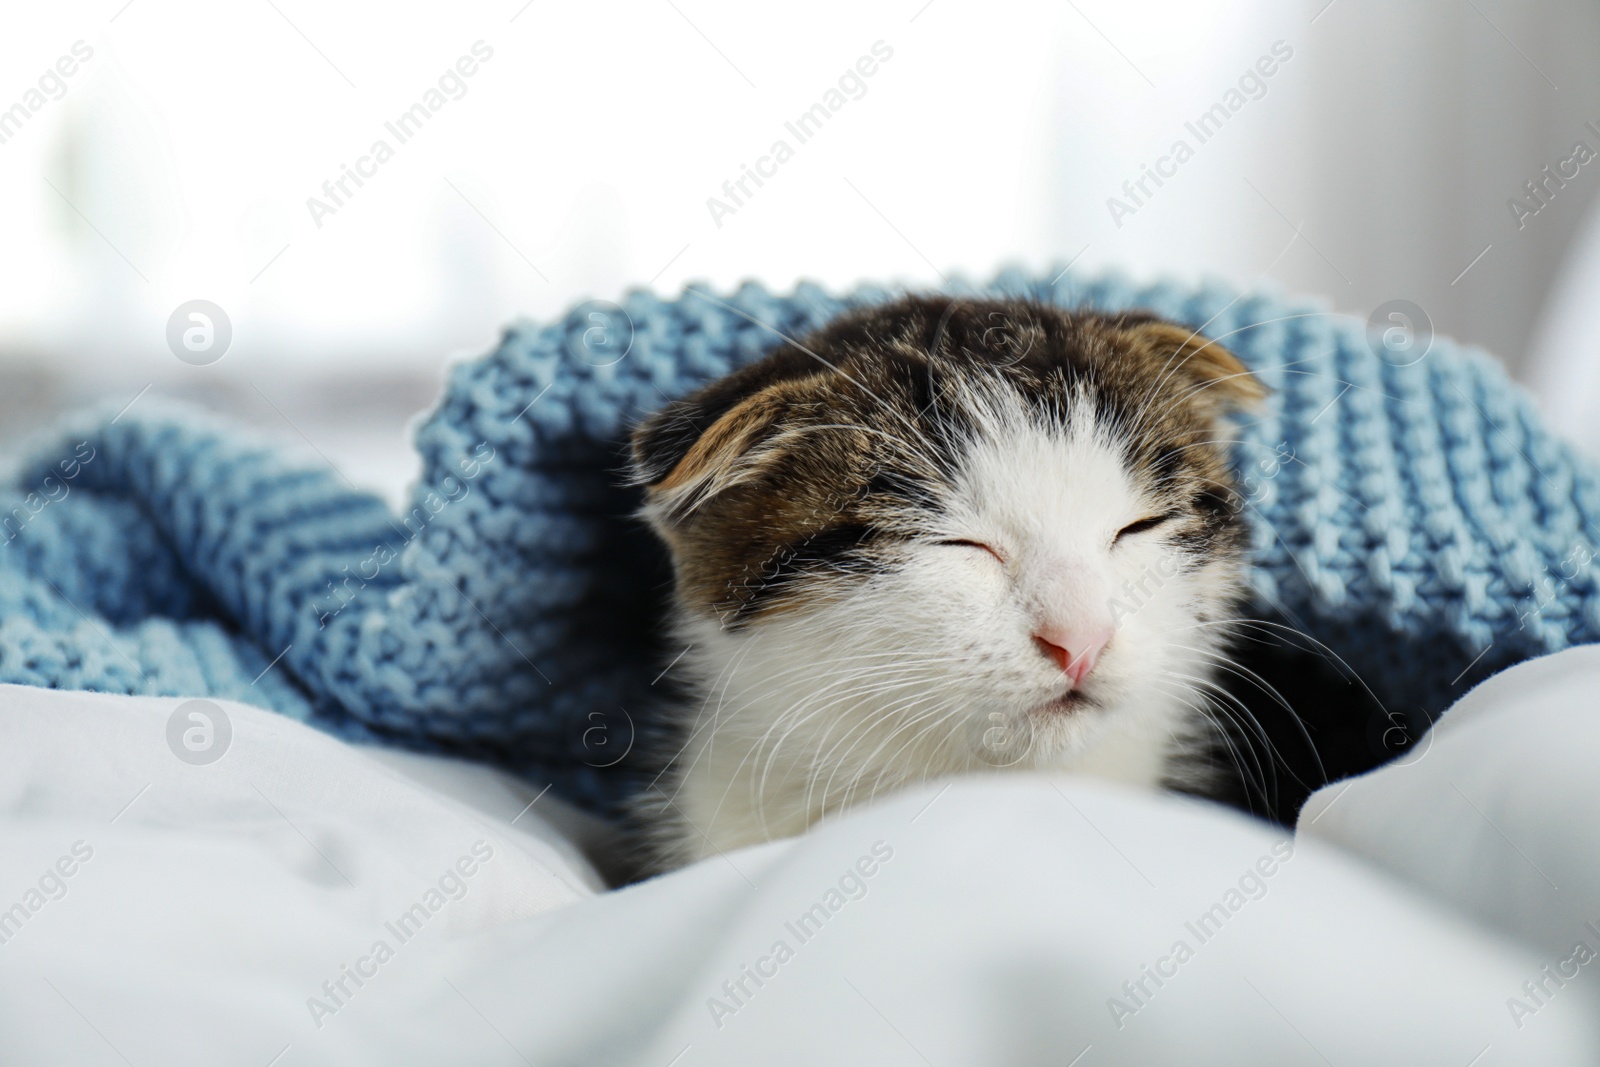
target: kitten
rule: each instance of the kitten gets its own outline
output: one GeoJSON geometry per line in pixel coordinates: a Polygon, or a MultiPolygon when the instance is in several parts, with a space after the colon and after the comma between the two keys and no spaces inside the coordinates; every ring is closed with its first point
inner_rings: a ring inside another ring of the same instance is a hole
{"type": "Polygon", "coordinates": [[[1263,398],[1264,390],[1231,353],[1187,329],[1143,313],[1074,312],[1023,301],[910,298],[848,316],[664,408],[633,434],[633,474],[646,489],[644,516],[670,549],[676,578],[675,623],[693,699],[681,708],[662,776],[636,807],[650,829],[657,870],[803,830],[818,819],[897,787],[941,775],[1006,767],[1071,771],[1150,786],[1196,785],[1184,761],[1204,747],[1213,665],[1243,595],[1243,535],[1227,452],[1228,416],[1263,398]]]}

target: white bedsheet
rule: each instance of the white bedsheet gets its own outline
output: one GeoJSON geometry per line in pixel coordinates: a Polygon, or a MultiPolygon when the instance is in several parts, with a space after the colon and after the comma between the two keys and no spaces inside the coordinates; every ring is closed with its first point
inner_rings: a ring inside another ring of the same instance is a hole
{"type": "Polygon", "coordinates": [[[1337,843],[1489,924],[1504,928],[1539,946],[1548,962],[1569,957],[1581,941],[1600,959],[1600,684],[1600,646],[1585,646],[1529,661],[1487,679],[1459,701],[1406,759],[1355,779],[1333,784],[1315,793],[1301,814],[1298,832],[1337,843]]]}
{"type": "MultiPolygon", "coordinates": [[[[1336,846],[1286,835],[1207,806],[1081,782],[1009,776],[968,779],[904,793],[794,839],[740,851],[620,892],[606,893],[573,842],[594,829],[536,788],[476,767],[352,748],[259,709],[223,703],[232,733],[224,756],[203,766],[180,759],[168,741],[168,723],[180,702],[0,688],[0,1064],[631,1064],[678,1067],[700,1064],[1134,1064],[1592,1064],[1600,1061],[1594,978],[1575,979],[1530,1018],[1514,1019],[1505,1005],[1549,960],[1544,944],[1524,947],[1367,863],[1349,856],[1351,823],[1336,846]]],[[[1594,901],[1596,885],[1571,882],[1562,890],[1594,901]]],[[[1450,877],[1484,877],[1468,857],[1450,877]]]]}

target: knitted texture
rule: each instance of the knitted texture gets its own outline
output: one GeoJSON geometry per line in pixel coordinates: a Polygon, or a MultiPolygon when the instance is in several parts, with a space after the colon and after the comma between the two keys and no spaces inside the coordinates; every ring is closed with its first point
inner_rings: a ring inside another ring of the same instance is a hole
{"type": "MultiPolygon", "coordinates": [[[[680,650],[664,646],[660,625],[669,576],[663,553],[632,515],[639,498],[620,478],[627,429],[648,411],[856,307],[897,295],[871,286],[839,298],[807,284],[785,297],[748,284],[728,297],[691,290],[675,301],[634,292],[619,314],[581,306],[557,324],[516,324],[488,356],[453,368],[440,402],[415,433],[424,473],[400,516],[321,470],[192,413],[144,401],[123,415],[67,430],[22,467],[0,515],[0,681],[125,693],[232,698],[272,708],[347,738],[466,753],[552,780],[567,797],[597,807],[617,799],[637,758],[622,759],[668,683],[655,684],[680,650]]],[[[1477,679],[1523,658],[1600,638],[1595,552],[1600,478],[1542,426],[1533,405],[1488,356],[1438,339],[1422,360],[1380,358],[1363,323],[1270,295],[1166,284],[1137,287],[1116,276],[1054,282],[1008,272],[986,287],[952,286],[955,293],[1023,295],[1069,307],[1146,308],[1222,340],[1273,390],[1264,411],[1243,426],[1238,452],[1258,614],[1293,624],[1330,648],[1390,707],[1438,712],[1477,679]]]]}

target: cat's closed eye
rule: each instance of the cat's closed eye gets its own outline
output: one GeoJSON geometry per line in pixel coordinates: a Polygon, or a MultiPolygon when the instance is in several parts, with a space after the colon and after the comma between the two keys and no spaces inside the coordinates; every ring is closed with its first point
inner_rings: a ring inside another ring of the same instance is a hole
{"type": "Polygon", "coordinates": [[[1129,524],[1120,529],[1113,539],[1113,544],[1120,542],[1123,538],[1151,530],[1157,528],[1177,516],[1173,513],[1165,513],[1144,518],[1129,524]]]}
{"type": "Polygon", "coordinates": [[[958,547],[976,549],[986,553],[1002,564],[1006,563],[1006,557],[1002,552],[990,544],[980,541],[968,539],[950,538],[932,542],[937,546],[958,547]]]}

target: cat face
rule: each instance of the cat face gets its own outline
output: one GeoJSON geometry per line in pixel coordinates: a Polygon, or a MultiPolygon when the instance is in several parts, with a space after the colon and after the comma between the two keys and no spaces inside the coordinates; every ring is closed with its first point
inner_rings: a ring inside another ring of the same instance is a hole
{"type": "Polygon", "coordinates": [[[830,791],[987,766],[1064,766],[1117,723],[1171,731],[1148,717],[1151,708],[1202,702],[1219,631],[1239,596],[1242,529],[1233,500],[1224,432],[1226,415],[1262,397],[1262,389],[1230,353],[1183,328],[1147,316],[1082,314],[1021,302],[911,299],[851,316],[665,408],[642,425],[634,437],[635,476],[648,488],[645,514],[674,555],[680,628],[695,647],[698,680],[719,706],[713,727],[740,737],[757,764],[803,763],[826,804],[830,791]]]}

